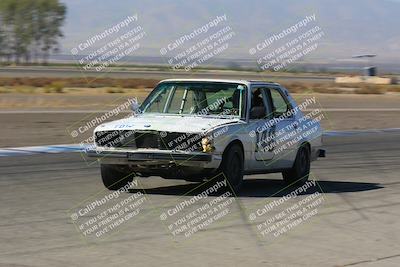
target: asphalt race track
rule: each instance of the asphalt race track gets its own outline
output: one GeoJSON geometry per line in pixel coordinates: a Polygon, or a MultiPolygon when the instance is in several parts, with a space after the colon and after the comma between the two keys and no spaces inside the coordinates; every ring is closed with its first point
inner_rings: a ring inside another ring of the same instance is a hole
{"type": "MultiPolygon", "coordinates": [[[[70,218],[72,209],[82,201],[98,193],[103,195],[109,193],[103,190],[98,165],[86,162],[79,153],[50,154],[0,158],[0,199],[1,203],[0,240],[0,266],[115,266],[217,266],[221,265],[240,266],[354,266],[399,266],[400,258],[400,132],[387,132],[325,137],[327,158],[321,159],[313,164],[312,173],[319,186],[323,202],[318,208],[318,213],[277,237],[262,238],[257,228],[262,218],[251,221],[248,215],[256,209],[285,195],[290,189],[285,189],[279,174],[249,176],[238,198],[232,198],[232,209],[229,215],[186,238],[173,236],[160,218],[160,214],[182,200],[190,198],[194,193],[181,197],[199,184],[173,180],[164,180],[156,177],[138,180],[145,190],[133,190],[122,195],[126,198],[143,191],[152,203],[143,207],[143,217],[138,216],[128,221],[108,237],[88,240],[80,234],[70,218]]],[[[306,198],[310,192],[289,200],[295,202],[306,198]]],[[[195,204],[199,207],[204,199],[195,204]]]]}

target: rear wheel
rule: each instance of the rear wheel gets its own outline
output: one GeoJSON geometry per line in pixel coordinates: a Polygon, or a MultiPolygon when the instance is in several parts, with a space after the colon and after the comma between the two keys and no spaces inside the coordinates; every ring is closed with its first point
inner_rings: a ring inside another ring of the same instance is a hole
{"type": "Polygon", "coordinates": [[[242,186],[243,182],[244,164],[244,160],[243,151],[240,145],[236,144],[230,146],[226,152],[225,152],[221,163],[220,170],[228,181],[229,185],[227,185],[228,189],[232,189],[236,192],[239,192],[242,186]]]}
{"type": "Polygon", "coordinates": [[[288,184],[293,184],[291,183],[299,184],[303,184],[308,181],[310,169],[310,151],[308,147],[309,146],[302,145],[298,150],[294,164],[292,168],[286,171],[282,172],[284,182],[288,184]]]}
{"type": "Polygon", "coordinates": [[[114,165],[102,164],[101,167],[101,174],[103,183],[106,188],[110,190],[117,190],[125,186],[129,183],[133,181],[133,177],[134,175],[132,172],[131,174],[121,170],[123,169],[117,166],[119,165],[114,165]]]}

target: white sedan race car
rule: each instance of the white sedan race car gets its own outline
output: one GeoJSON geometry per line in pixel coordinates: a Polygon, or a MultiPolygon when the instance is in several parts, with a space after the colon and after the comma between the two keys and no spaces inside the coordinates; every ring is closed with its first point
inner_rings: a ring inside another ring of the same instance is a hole
{"type": "Polygon", "coordinates": [[[168,79],[160,82],[132,116],[100,125],[94,131],[95,146],[87,152],[88,156],[97,157],[101,164],[101,172],[103,183],[108,189],[117,190],[130,183],[135,176],[160,176],[167,179],[182,179],[190,181],[203,181],[220,175],[227,181],[231,190],[238,191],[242,187],[243,175],[282,172],[284,181],[291,185],[307,182],[310,170],[310,162],[326,155],[322,147],[322,131],[318,117],[304,115],[303,111],[309,100],[298,106],[286,89],[279,84],[259,81],[195,79],[168,79]]]}

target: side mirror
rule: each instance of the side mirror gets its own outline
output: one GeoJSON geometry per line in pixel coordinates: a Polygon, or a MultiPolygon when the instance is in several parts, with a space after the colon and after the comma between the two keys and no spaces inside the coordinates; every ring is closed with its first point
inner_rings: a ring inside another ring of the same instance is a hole
{"type": "Polygon", "coordinates": [[[258,106],[254,106],[256,107],[252,107],[250,111],[250,119],[261,119],[265,117],[266,116],[266,112],[264,107],[258,106]]]}
{"type": "Polygon", "coordinates": [[[141,113],[140,109],[140,105],[136,99],[133,99],[133,100],[131,104],[131,109],[135,115],[136,114],[141,113]]]}

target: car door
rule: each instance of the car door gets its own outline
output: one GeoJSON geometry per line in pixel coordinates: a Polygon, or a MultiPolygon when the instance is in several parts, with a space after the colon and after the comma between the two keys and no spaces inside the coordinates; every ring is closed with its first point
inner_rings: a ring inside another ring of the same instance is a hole
{"type": "Polygon", "coordinates": [[[267,95],[268,105],[272,108],[271,115],[272,115],[270,119],[274,122],[274,146],[273,150],[274,154],[274,168],[287,168],[292,166],[296,151],[298,146],[297,142],[299,134],[298,133],[298,124],[295,117],[291,111],[294,109],[279,86],[271,86],[265,91],[267,95]]]}
{"type": "Polygon", "coordinates": [[[262,117],[258,116],[253,116],[250,114],[249,124],[250,128],[249,129],[250,137],[253,138],[253,150],[254,160],[252,164],[252,168],[256,170],[259,169],[266,169],[266,166],[273,167],[270,164],[274,157],[273,148],[273,141],[275,129],[275,125],[270,125],[270,119],[272,115],[272,109],[269,104],[268,97],[268,88],[264,86],[253,86],[251,89],[252,98],[251,102],[250,113],[255,109],[259,110],[263,109],[264,113],[262,117]]]}

